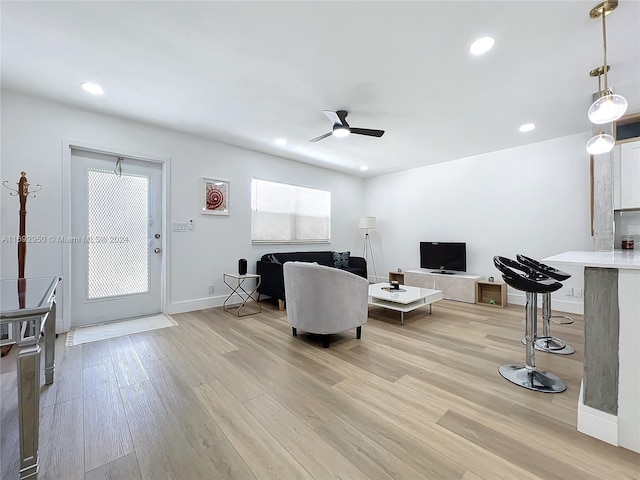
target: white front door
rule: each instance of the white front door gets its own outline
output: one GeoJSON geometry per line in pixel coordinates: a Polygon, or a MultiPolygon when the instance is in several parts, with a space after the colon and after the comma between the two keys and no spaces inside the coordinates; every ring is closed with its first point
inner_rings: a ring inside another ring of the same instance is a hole
{"type": "Polygon", "coordinates": [[[163,247],[162,190],[162,165],[157,163],[123,158],[111,155],[72,149],[71,157],[71,237],[65,240],[71,242],[71,326],[80,326],[156,314],[162,311],[161,279],[163,247]]]}

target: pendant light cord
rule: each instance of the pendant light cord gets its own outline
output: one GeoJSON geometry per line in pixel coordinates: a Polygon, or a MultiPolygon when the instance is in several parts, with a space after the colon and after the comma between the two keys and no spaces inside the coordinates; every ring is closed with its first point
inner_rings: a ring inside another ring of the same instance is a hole
{"type": "Polygon", "coordinates": [[[606,11],[603,5],[602,14],[602,26],[603,36],[604,58],[604,94],[607,95],[608,89],[607,61],[607,52],[606,29],[606,20],[605,22],[606,11]]]}

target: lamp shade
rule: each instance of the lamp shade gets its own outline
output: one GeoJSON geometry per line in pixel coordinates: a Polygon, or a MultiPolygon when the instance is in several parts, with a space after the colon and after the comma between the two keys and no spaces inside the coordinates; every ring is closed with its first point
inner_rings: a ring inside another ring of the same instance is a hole
{"type": "Polygon", "coordinates": [[[594,101],[588,112],[588,116],[591,122],[595,124],[603,124],[612,122],[622,117],[626,111],[628,106],[628,102],[623,96],[615,94],[609,93],[594,101]]]}
{"type": "Polygon", "coordinates": [[[376,228],[376,217],[361,217],[358,222],[358,228],[363,229],[371,229],[376,228]]]}
{"type": "Polygon", "coordinates": [[[596,155],[606,153],[611,151],[614,147],[615,143],[615,139],[610,135],[609,135],[602,132],[597,135],[593,137],[588,141],[587,145],[587,149],[588,153],[592,155],[596,155]]]}

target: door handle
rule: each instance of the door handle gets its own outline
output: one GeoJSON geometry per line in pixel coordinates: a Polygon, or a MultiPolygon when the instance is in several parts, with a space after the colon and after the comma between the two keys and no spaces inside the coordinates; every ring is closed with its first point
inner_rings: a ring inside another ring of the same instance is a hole
{"type": "Polygon", "coordinates": [[[154,250],[155,253],[158,254],[161,252],[161,248],[157,247],[154,250]]]}

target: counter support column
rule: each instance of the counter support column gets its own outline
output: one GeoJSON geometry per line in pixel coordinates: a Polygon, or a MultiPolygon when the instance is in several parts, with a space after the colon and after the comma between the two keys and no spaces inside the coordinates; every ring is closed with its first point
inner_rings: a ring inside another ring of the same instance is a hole
{"type": "Polygon", "coordinates": [[[609,268],[584,267],[585,339],[583,401],[585,405],[616,416],[618,409],[619,349],[619,318],[618,295],[618,269],[609,268]]]}

